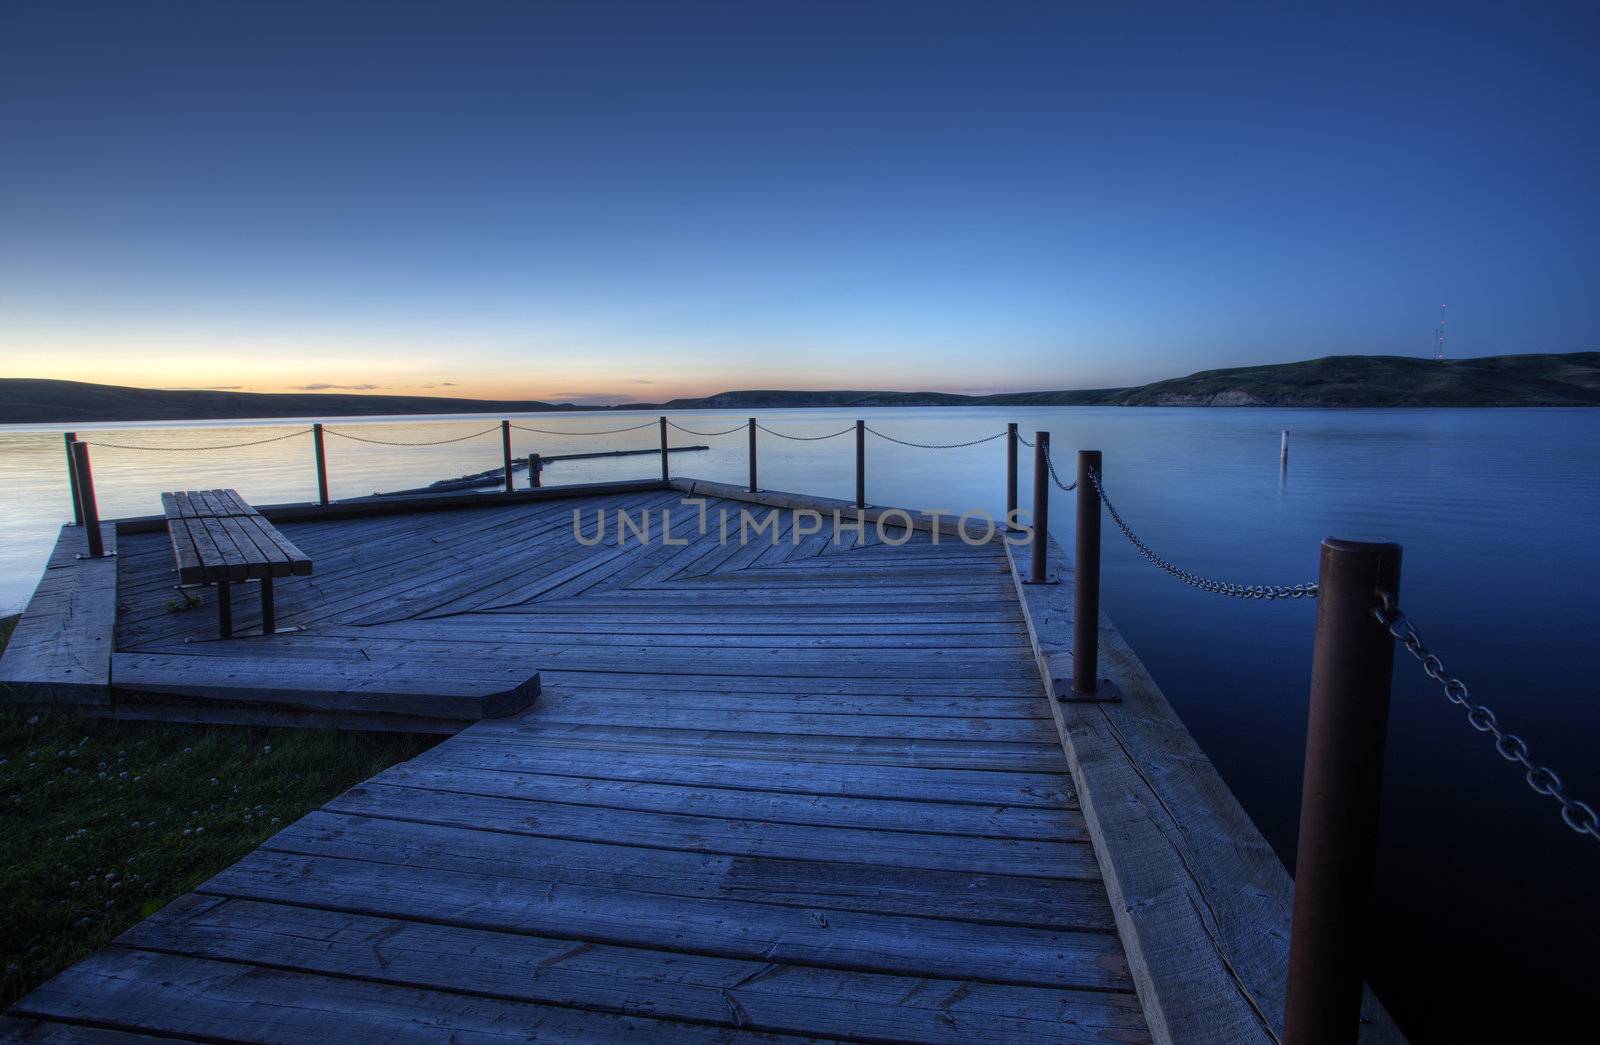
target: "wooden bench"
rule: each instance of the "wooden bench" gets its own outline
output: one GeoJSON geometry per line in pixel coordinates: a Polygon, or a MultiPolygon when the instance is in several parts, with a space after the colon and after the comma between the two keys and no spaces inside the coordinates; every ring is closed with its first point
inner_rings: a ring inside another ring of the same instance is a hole
{"type": "Polygon", "coordinates": [[[313,562],[234,490],[166,492],[161,498],[176,559],[180,584],[216,584],[220,635],[225,638],[232,636],[231,583],[257,579],[261,585],[263,635],[276,632],[273,584],[275,577],[312,574],[313,562]]]}

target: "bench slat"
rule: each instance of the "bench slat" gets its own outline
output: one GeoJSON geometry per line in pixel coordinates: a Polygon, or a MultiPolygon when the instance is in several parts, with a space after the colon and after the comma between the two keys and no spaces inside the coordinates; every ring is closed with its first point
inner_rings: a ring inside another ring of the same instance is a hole
{"type": "Polygon", "coordinates": [[[180,583],[202,583],[312,574],[312,561],[233,489],[163,492],[161,499],[178,565],[180,583]]]}

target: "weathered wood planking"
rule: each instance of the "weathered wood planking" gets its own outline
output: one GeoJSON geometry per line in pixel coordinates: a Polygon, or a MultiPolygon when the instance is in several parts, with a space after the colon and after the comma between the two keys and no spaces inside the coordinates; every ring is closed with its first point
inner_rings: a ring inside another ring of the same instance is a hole
{"type": "Polygon", "coordinates": [[[68,703],[89,706],[109,705],[118,570],[117,535],[113,523],[100,526],[107,557],[89,560],[83,527],[63,526],[38,586],[13,631],[0,663],[0,697],[14,703],[68,703]]]}
{"type": "MultiPolygon", "coordinates": [[[[1283,866],[1118,631],[1102,613],[1099,629],[1099,667],[1122,694],[1120,702],[1049,702],[1070,766],[1150,1030],[1157,1041],[1184,1043],[1280,1042],[1293,886],[1283,866]]],[[[1026,585],[1028,548],[1006,548],[1042,682],[1071,677],[1075,573],[1065,553],[1052,539],[1048,559],[1050,585],[1026,585]]],[[[1360,1035],[1363,1042],[1404,1040],[1369,989],[1360,1035]]]]}
{"type": "Polygon", "coordinates": [[[181,584],[194,584],[311,575],[314,562],[232,490],[208,491],[183,491],[161,494],[181,584]]]}
{"type": "MultiPolygon", "coordinates": [[[[1148,1038],[1082,813],[1040,689],[1003,553],[917,535],[904,546],[868,540],[734,547],[688,532],[689,546],[582,547],[573,536],[567,503],[533,502],[468,513],[438,512],[285,524],[286,534],[318,561],[319,575],[281,581],[285,615],[307,630],[266,640],[197,641],[204,623],[167,610],[151,535],[125,535],[127,647],[115,673],[160,700],[162,687],[264,688],[316,679],[357,715],[379,686],[394,721],[438,712],[408,680],[498,681],[537,668],[545,688],[535,709],[470,727],[423,755],[347,792],[18,1005],[40,1034],[67,1025],[236,1041],[311,1036],[331,1018],[351,1041],[494,1037],[506,1028],[555,1040],[732,1040],[776,1034],[890,1041],[1142,1041],[1148,1038]]],[[[663,508],[678,500],[658,487],[611,493],[610,505],[663,508]]],[[[263,692],[250,714],[301,714],[263,692]]],[[[125,711],[165,714],[171,706],[128,704],[125,711]]]]}

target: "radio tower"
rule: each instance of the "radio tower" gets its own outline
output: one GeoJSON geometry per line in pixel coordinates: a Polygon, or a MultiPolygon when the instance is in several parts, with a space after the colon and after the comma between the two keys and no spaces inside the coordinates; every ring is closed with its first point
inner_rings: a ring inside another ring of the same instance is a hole
{"type": "Polygon", "coordinates": [[[1446,317],[1446,306],[1441,304],[1440,318],[1436,331],[1436,361],[1442,361],[1445,357],[1446,317]]]}

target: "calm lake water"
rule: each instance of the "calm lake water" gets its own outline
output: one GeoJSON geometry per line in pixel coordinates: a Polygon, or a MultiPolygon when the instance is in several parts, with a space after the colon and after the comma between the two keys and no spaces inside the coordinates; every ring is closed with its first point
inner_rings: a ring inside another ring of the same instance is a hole
{"type": "MultiPolygon", "coordinates": [[[[1106,492],[1156,552],[1197,574],[1244,583],[1294,583],[1316,579],[1319,540],[1326,535],[1397,540],[1405,546],[1403,603],[1430,645],[1577,796],[1600,805],[1600,702],[1596,702],[1600,655],[1591,639],[1600,622],[1600,410],[1419,410],[1363,411],[1085,408],[883,410],[867,422],[909,441],[950,442],[987,435],[1017,420],[1025,433],[1048,429],[1064,476],[1076,447],[1104,450],[1106,492]],[[1289,467],[1279,472],[1279,431],[1292,429],[1289,467]]],[[[1600,846],[1565,829],[1553,801],[1537,797],[1403,653],[1397,661],[1378,888],[1375,984],[1415,1040],[1559,1040],[1592,1023],[1592,984],[1600,938],[1595,899],[1600,846]]],[[[1103,603],[1285,861],[1293,860],[1314,607],[1309,601],[1263,603],[1224,598],[1185,587],[1146,564],[1107,521],[1103,603]]],[[[103,517],[157,513],[163,489],[232,486],[257,503],[311,499],[316,493],[309,435],[253,447],[211,452],[92,451],[103,517]]],[[[0,608],[19,608],[33,588],[58,526],[70,516],[59,427],[7,426],[0,434],[0,608]]],[[[868,496],[875,504],[1002,511],[1004,442],[934,452],[868,439],[868,496]]],[[[334,497],[413,486],[499,465],[497,434],[437,447],[387,447],[328,437],[334,497]]],[[[853,497],[852,437],[794,443],[761,435],[762,486],[839,497],[853,497]]],[[[79,426],[88,440],[190,447],[265,438],[306,427],[301,422],[79,426]]],[[[745,481],[745,434],[701,439],[673,431],[674,442],[709,442],[711,451],[673,455],[675,473],[734,482],[745,481]]],[[[496,418],[345,420],[335,426],[372,438],[421,440],[479,432],[496,418]]],[[[518,455],[655,446],[654,428],[619,435],[558,437],[515,432],[518,455]]],[[[551,464],[546,484],[656,475],[655,457],[551,464]]],[[[832,410],[770,411],[761,420],[779,431],[821,435],[848,426],[857,414],[832,410]]],[[[646,423],[647,414],[532,415],[519,423],[568,433],[646,423]]],[[[743,421],[743,414],[698,412],[673,415],[686,426],[715,432],[743,421]]],[[[1053,532],[1070,550],[1073,516],[1063,497],[1052,514],[1053,532]]]]}

